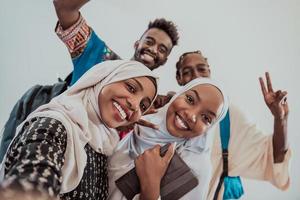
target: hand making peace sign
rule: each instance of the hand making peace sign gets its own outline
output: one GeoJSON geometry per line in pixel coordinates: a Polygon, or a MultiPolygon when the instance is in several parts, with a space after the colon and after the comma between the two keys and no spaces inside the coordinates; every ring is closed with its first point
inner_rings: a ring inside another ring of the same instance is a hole
{"type": "Polygon", "coordinates": [[[288,105],[287,102],[287,91],[276,90],[278,91],[274,92],[273,90],[270,76],[268,72],[265,72],[267,88],[265,85],[264,81],[262,77],[259,78],[260,83],[262,92],[264,97],[265,102],[269,108],[274,117],[278,119],[286,119],[288,115],[289,111],[288,105]]]}

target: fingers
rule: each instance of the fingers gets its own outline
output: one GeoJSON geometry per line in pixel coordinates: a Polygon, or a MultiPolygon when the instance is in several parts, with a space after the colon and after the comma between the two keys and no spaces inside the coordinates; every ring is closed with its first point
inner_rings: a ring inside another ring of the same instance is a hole
{"type": "Polygon", "coordinates": [[[261,89],[262,92],[264,97],[267,95],[267,92],[263,78],[259,77],[259,78],[261,89]]]}
{"type": "Polygon", "coordinates": [[[147,127],[158,130],[160,128],[158,126],[152,123],[142,119],[140,119],[137,123],[137,124],[147,127]]]}
{"type": "Polygon", "coordinates": [[[169,91],[167,94],[168,97],[171,98],[177,93],[173,91],[169,91]]]}
{"type": "Polygon", "coordinates": [[[174,143],[172,143],[168,148],[168,150],[163,158],[166,162],[168,164],[171,160],[174,154],[176,146],[176,142],[174,143]]]}
{"type": "Polygon", "coordinates": [[[153,106],[147,110],[143,115],[153,114],[158,112],[157,109],[156,110],[153,106]]]}
{"type": "Polygon", "coordinates": [[[283,104],[287,104],[287,94],[283,99],[283,104]]]}
{"type": "Polygon", "coordinates": [[[283,91],[280,90],[276,92],[276,101],[281,104],[285,104],[286,102],[287,96],[287,92],[285,91],[281,92],[283,91]]]}
{"type": "Polygon", "coordinates": [[[153,104],[156,109],[163,107],[163,106],[169,102],[171,98],[167,96],[163,95],[158,95],[155,100],[154,104],[153,104]]]}
{"type": "Polygon", "coordinates": [[[267,84],[268,92],[273,92],[272,84],[270,76],[268,72],[265,73],[267,84]]]}

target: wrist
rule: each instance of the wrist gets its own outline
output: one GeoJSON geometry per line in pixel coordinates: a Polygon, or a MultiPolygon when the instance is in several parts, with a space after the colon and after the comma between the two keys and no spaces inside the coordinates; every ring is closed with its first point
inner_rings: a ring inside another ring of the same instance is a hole
{"type": "Polygon", "coordinates": [[[145,182],[141,183],[141,200],[155,200],[159,198],[160,192],[160,182],[154,181],[150,181],[146,183],[145,182]]]}
{"type": "Polygon", "coordinates": [[[274,121],[277,122],[286,122],[288,118],[288,115],[282,117],[280,116],[274,116],[274,121]]]}

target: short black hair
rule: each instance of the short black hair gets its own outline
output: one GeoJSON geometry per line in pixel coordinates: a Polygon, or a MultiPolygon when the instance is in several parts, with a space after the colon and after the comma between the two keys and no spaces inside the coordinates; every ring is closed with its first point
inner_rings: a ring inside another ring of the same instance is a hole
{"type": "Polygon", "coordinates": [[[164,18],[159,18],[152,21],[150,21],[148,25],[148,29],[145,31],[147,31],[152,28],[155,28],[163,30],[171,39],[173,46],[176,46],[178,43],[179,38],[179,34],[177,28],[177,26],[171,21],[169,21],[164,18]]]}

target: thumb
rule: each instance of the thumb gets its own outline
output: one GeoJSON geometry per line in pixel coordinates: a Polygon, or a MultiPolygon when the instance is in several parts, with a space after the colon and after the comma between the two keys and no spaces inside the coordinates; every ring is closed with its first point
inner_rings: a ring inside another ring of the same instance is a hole
{"type": "Polygon", "coordinates": [[[163,158],[166,162],[168,165],[171,160],[175,152],[176,144],[176,142],[172,143],[168,148],[168,150],[163,158]]]}

